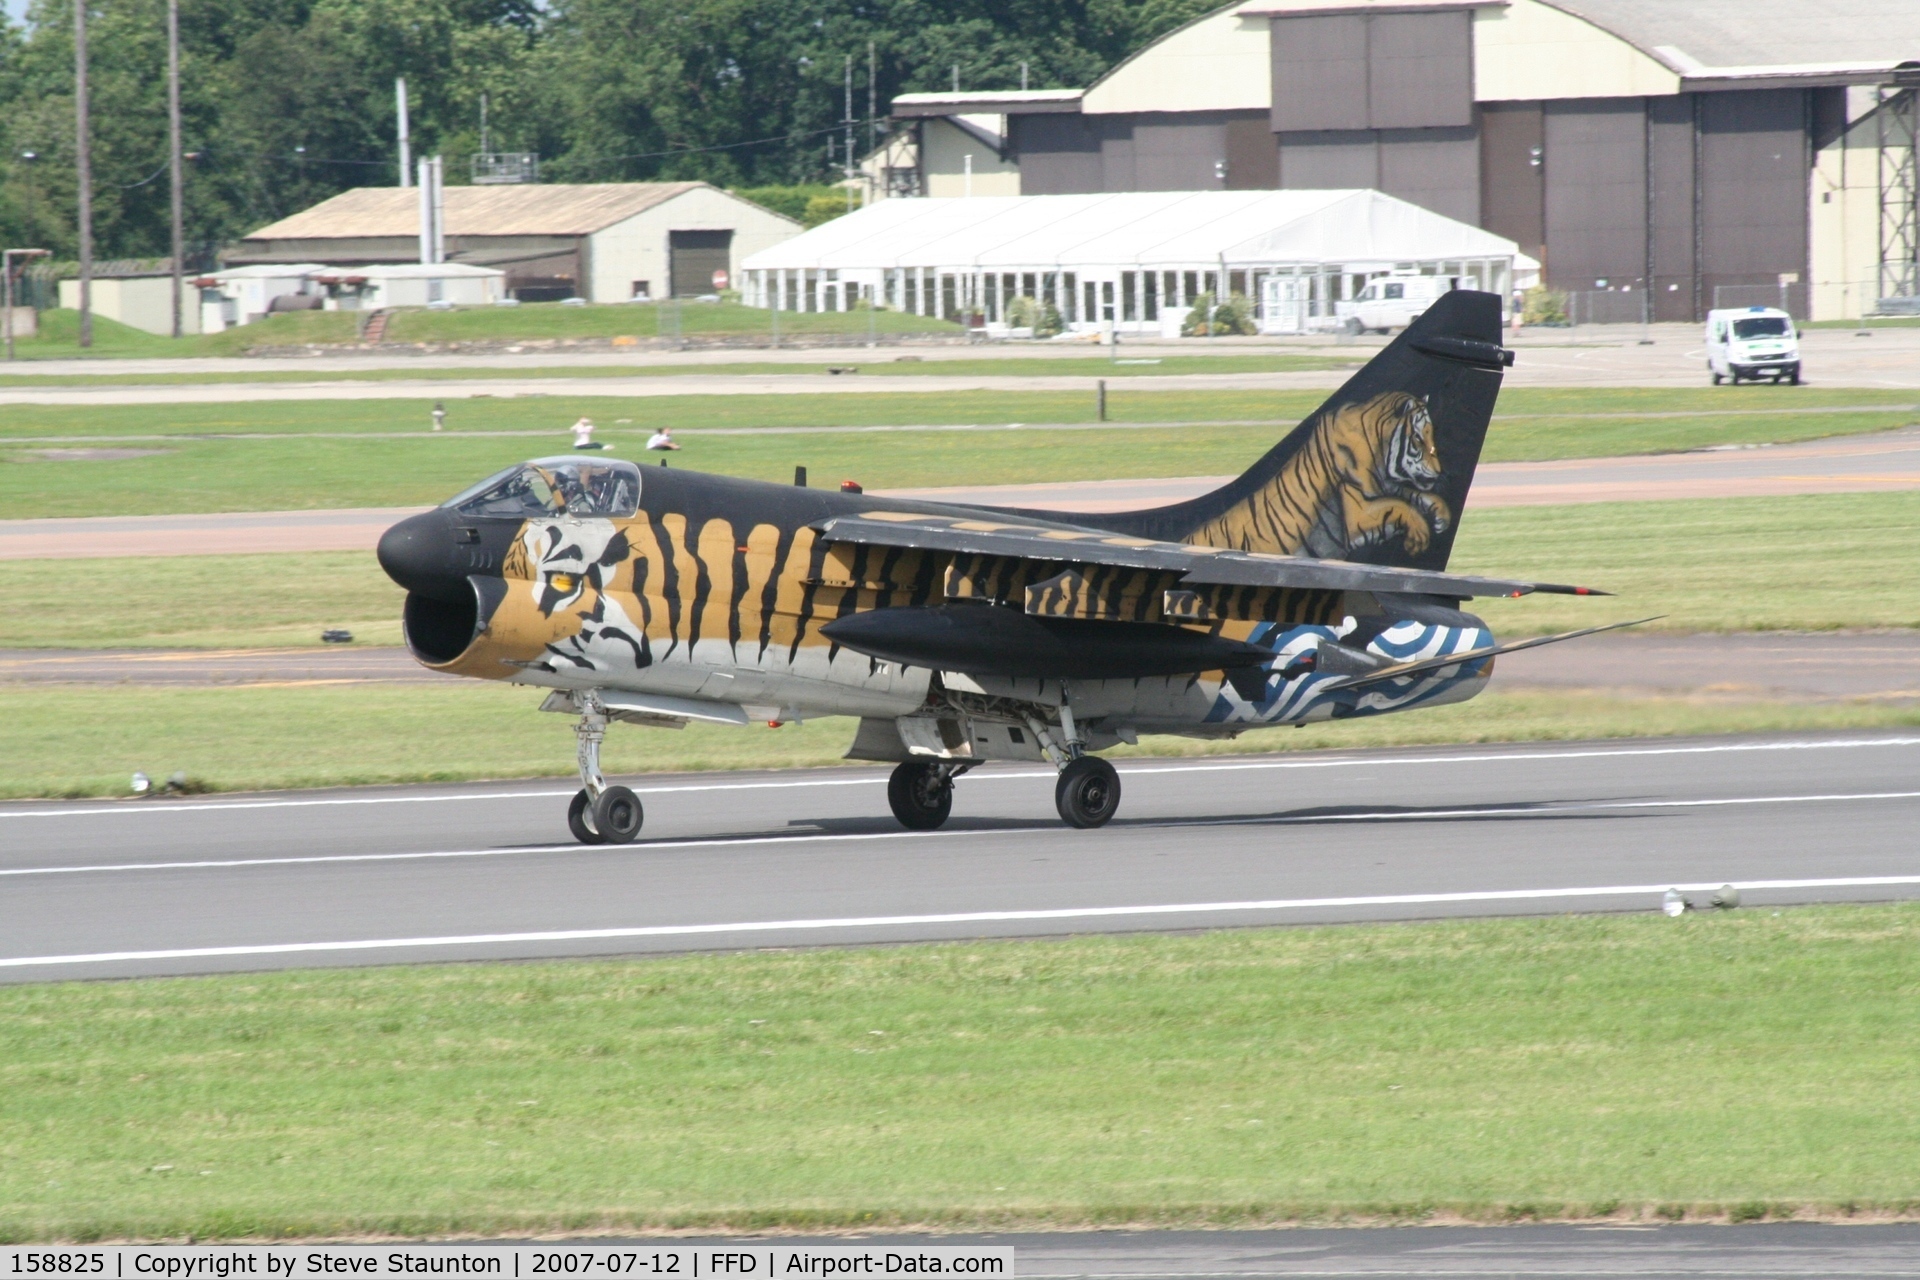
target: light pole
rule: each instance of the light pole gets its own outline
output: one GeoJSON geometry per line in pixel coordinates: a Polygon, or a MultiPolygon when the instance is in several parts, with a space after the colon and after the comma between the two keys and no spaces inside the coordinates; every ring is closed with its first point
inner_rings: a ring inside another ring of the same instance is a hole
{"type": "Polygon", "coordinates": [[[6,337],[6,358],[10,361],[15,359],[14,343],[16,318],[14,312],[14,263],[16,259],[50,255],[50,250],[34,248],[20,249],[7,249],[0,256],[0,275],[4,276],[4,309],[6,337]]]}
{"type": "Polygon", "coordinates": [[[170,220],[172,267],[172,337],[177,339],[183,336],[184,241],[183,218],[183,169],[180,88],[180,64],[178,0],[167,0],[167,48],[170,192],[170,220]]]}
{"type": "Polygon", "coordinates": [[[35,190],[32,167],[40,157],[37,151],[29,149],[19,152],[19,158],[23,165],[26,183],[25,222],[27,232],[32,233],[35,216],[34,200],[35,190]]]}
{"type": "Polygon", "coordinates": [[[75,73],[77,221],[79,268],[79,323],[78,344],[81,349],[91,348],[92,322],[91,295],[93,247],[87,36],[87,0],[75,0],[75,73]]]}

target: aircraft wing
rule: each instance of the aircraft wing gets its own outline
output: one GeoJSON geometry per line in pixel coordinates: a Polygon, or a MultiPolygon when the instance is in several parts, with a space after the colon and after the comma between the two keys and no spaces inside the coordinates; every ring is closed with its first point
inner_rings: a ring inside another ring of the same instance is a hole
{"type": "Polygon", "coordinates": [[[1050,564],[1095,565],[1179,574],[1182,588],[1225,586],[1415,594],[1459,598],[1527,595],[1534,593],[1605,596],[1610,593],[1580,586],[1483,577],[1234,550],[1145,539],[1067,525],[1005,519],[984,511],[979,517],[874,511],[855,516],[835,516],[812,526],[830,543],[922,550],[1010,558],[1050,564]]]}

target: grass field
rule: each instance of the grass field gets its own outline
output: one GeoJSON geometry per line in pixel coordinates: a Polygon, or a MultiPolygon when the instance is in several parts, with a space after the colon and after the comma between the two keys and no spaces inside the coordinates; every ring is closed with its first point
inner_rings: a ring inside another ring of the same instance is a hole
{"type": "MultiPolygon", "coordinates": [[[[452,400],[446,433],[430,433],[427,401],[249,402],[202,406],[10,406],[0,427],[0,508],[10,517],[429,504],[510,463],[565,447],[565,428],[582,413],[594,417],[617,453],[637,454],[647,432],[673,425],[685,446],[675,465],[783,482],[800,463],[822,482],[852,477],[871,487],[1223,474],[1240,471],[1323,399],[1319,392],[1115,392],[1108,395],[1112,426],[1098,426],[1091,397],[1076,393],[840,394],[767,396],[563,397],[452,400]],[[136,457],[48,459],[39,450],[80,446],[141,450],[136,457]],[[868,426],[1000,424],[1062,424],[1007,430],[854,430],[868,426]],[[1186,423],[1145,429],[1126,423],[1186,423]]],[[[1796,412],[1769,388],[1508,392],[1487,440],[1486,461],[1553,459],[1796,440],[1893,428],[1917,420],[1911,393],[1826,391],[1796,412]]]]}
{"type": "Polygon", "coordinates": [[[381,570],[369,552],[115,558],[92,560],[0,560],[0,590],[16,601],[58,599],[78,589],[104,603],[98,608],[42,611],[26,608],[0,612],[0,648],[35,647],[58,648],[216,648],[318,645],[321,629],[349,628],[361,644],[399,644],[403,593],[381,570]]]}
{"type": "Polygon", "coordinates": [[[735,377],[768,375],[842,377],[849,368],[862,377],[1082,377],[1112,379],[1218,374],[1318,371],[1356,367],[1365,361],[1353,356],[1306,354],[1183,355],[1114,361],[1103,355],[1061,354],[1044,358],[984,355],[967,358],[928,360],[915,356],[864,353],[835,362],[805,363],[746,361],[723,364],[658,364],[530,365],[524,368],[479,367],[385,366],[360,369],[277,369],[235,372],[0,374],[0,388],[11,387],[306,383],[354,383],[425,379],[461,381],[497,380],[505,376],[516,380],[660,377],[735,377]]]}
{"type": "Polygon", "coordinates": [[[1600,620],[1666,614],[1658,629],[1678,631],[1806,630],[1920,626],[1920,559],[1909,550],[1920,529],[1920,493],[1878,493],[1468,510],[1449,569],[1595,586],[1618,593],[1615,599],[1598,600],[1559,596],[1477,600],[1470,606],[1503,634],[1550,632],[1590,625],[1600,620]]]}
{"type": "MultiPolygon", "coordinates": [[[[410,307],[395,312],[383,341],[401,345],[423,342],[503,342],[729,334],[772,334],[772,313],[763,309],[688,301],[680,304],[613,304],[579,307],[555,303],[433,311],[410,307]]],[[[262,348],[356,343],[360,313],[333,311],[287,313],[218,333],[174,339],[145,332],[98,315],[94,320],[94,345],[85,351],[78,346],[78,311],[59,309],[40,312],[38,336],[15,341],[18,359],[231,356],[262,348]]],[[[894,335],[928,333],[959,335],[963,327],[951,322],[897,312],[782,313],[779,332],[785,336],[832,333],[894,335]]]]}
{"type": "Polygon", "coordinates": [[[1429,1217],[1675,1219],[1914,1212],[1920,1179],[1920,907],[1763,908],[1674,921],[1655,915],[1356,926],[591,962],[394,968],[15,987],[0,990],[0,1239],[196,1238],[929,1225],[997,1230],[1106,1224],[1223,1225],[1429,1217]]]}
{"type": "MultiPolygon", "coordinates": [[[[1794,630],[1920,626],[1920,562],[1910,550],[1920,539],[1920,494],[1896,493],[1713,500],[1469,511],[1450,567],[1458,571],[1575,582],[1617,592],[1613,600],[1544,596],[1474,603],[1502,635],[1516,636],[1571,629],[1600,621],[1665,614],[1655,629],[1679,631],[1794,630]]],[[[79,588],[112,607],[65,610],[21,608],[0,614],[0,647],[207,647],[312,645],[327,627],[348,627],[363,643],[397,644],[401,594],[366,553],[0,561],[0,595],[18,602],[60,599],[79,588]]]]}

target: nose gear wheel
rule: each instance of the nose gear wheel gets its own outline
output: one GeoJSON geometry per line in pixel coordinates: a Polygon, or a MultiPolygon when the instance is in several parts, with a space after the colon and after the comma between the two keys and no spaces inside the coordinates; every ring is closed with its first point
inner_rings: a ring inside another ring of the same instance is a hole
{"type": "Polygon", "coordinates": [[[605,788],[592,804],[593,825],[601,840],[608,843],[628,843],[636,838],[644,820],[643,806],[634,792],[625,786],[612,785],[605,788]]]}
{"type": "Polygon", "coordinates": [[[604,844],[605,838],[592,826],[591,811],[593,802],[589,791],[584,788],[575,794],[569,805],[567,819],[569,830],[580,843],[591,845],[604,844]]]}
{"type": "Polygon", "coordinates": [[[571,695],[581,717],[576,726],[578,768],[583,787],[570,801],[567,817],[568,829],[582,844],[627,843],[636,838],[644,819],[644,810],[636,794],[627,787],[607,784],[601,771],[600,754],[609,716],[595,693],[590,690],[571,695]]]}

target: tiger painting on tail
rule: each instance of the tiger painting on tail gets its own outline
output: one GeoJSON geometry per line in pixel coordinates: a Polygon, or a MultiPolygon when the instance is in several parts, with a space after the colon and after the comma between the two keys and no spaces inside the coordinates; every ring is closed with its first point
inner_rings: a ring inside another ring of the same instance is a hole
{"type": "Polygon", "coordinates": [[[1340,559],[1398,538],[1416,556],[1451,525],[1453,515],[1446,501],[1434,491],[1442,476],[1433,423],[1424,398],[1393,390],[1321,413],[1307,442],[1259,490],[1184,536],[1189,544],[1340,559]]]}

